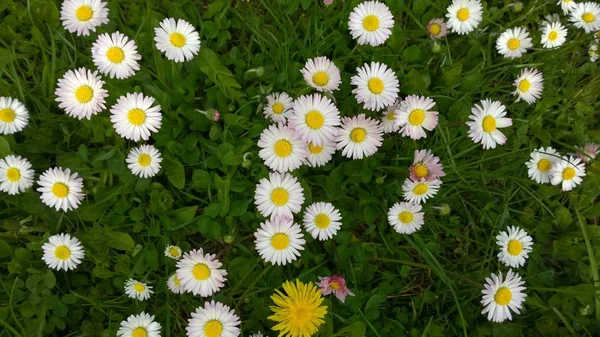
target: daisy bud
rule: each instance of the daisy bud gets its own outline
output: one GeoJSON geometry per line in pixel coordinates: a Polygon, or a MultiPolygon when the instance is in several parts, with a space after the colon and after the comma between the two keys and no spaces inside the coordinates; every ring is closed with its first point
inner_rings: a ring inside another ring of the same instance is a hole
{"type": "Polygon", "coordinates": [[[436,53],[440,53],[442,48],[440,44],[436,41],[435,41],[432,46],[432,52],[438,54],[436,53]]]}
{"type": "Polygon", "coordinates": [[[437,207],[437,209],[440,215],[446,215],[450,214],[451,210],[450,206],[448,204],[444,203],[437,207]]]}
{"type": "Polygon", "coordinates": [[[227,244],[231,244],[234,241],[235,237],[236,236],[230,235],[226,235],[223,237],[223,241],[227,244]]]}
{"type": "Polygon", "coordinates": [[[523,3],[519,1],[520,2],[516,2],[511,5],[513,10],[513,11],[517,13],[522,11],[524,7],[523,3]]]}

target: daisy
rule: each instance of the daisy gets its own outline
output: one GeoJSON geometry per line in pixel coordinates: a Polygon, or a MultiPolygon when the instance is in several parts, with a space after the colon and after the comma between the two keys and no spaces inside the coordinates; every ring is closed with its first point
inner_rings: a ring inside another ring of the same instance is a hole
{"type": "Polygon", "coordinates": [[[319,239],[321,242],[332,238],[341,227],[341,214],[331,203],[321,202],[316,202],[306,208],[303,219],[303,224],[307,232],[309,232],[314,239],[319,239]]]}
{"type": "Polygon", "coordinates": [[[448,33],[447,26],[443,18],[435,18],[430,20],[427,26],[427,30],[429,35],[432,39],[440,39],[444,38],[447,34],[448,33]]]}
{"type": "Polygon", "coordinates": [[[71,33],[74,33],[85,36],[89,35],[90,31],[95,32],[97,26],[108,23],[108,15],[109,11],[106,7],[106,2],[98,0],[66,0],[62,2],[61,13],[61,19],[63,27],[71,33]]]}
{"type": "Polygon", "coordinates": [[[306,144],[307,150],[307,156],[305,162],[308,166],[312,167],[316,167],[323,166],[331,160],[336,149],[335,147],[335,143],[331,141],[318,145],[316,145],[311,142],[306,144]]]}
{"type": "Polygon", "coordinates": [[[330,277],[318,277],[320,281],[317,285],[318,285],[323,296],[326,296],[333,293],[334,295],[340,302],[344,303],[347,295],[354,296],[354,292],[353,294],[346,285],[346,282],[344,278],[338,275],[333,275],[330,277]]]}
{"type": "Polygon", "coordinates": [[[142,301],[149,299],[151,294],[153,294],[152,287],[147,285],[147,284],[130,278],[126,281],[124,286],[125,292],[130,298],[135,299],[142,301]]]}
{"type": "Polygon", "coordinates": [[[398,132],[401,127],[396,121],[395,117],[399,107],[400,103],[397,101],[388,107],[386,111],[384,111],[381,123],[384,133],[389,133],[398,132]]]}
{"type": "Polygon", "coordinates": [[[585,163],[589,163],[591,160],[595,159],[598,153],[600,148],[600,144],[590,143],[586,143],[583,148],[582,150],[577,151],[577,153],[573,154],[576,157],[580,159],[585,163]]]}
{"type": "Polygon", "coordinates": [[[230,307],[219,302],[211,301],[209,302],[205,302],[203,307],[198,307],[195,312],[192,313],[186,328],[188,337],[236,337],[240,335],[240,319],[230,307]]]}
{"type": "Polygon", "coordinates": [[[216,255],[212,254],[204,254],[203,248],[186,252],[176,265],[177,269],[176,273],[180,281],[182,287],[186,292],[203,297],[207,297],[217,292],[223,287],[226,280],[227,270],[221,269],[222,263],[216,259],[216,255]]]}
{"type": "Polygon", "coordinates": [[[573,0],[558,0],[557,5],[560,5],[562,10],[565,15],[569,14],[576,6],[578,4],[573,0]]]}
{"type": "Polygon", "coordinates": [[[594,2],[586,2],[582,3],[577,3],[573,9],[571,10],[569,20],[578,28],[582,28],[587,33],[595,32],[600,30],[600,5],[594,2]]]}
{"type": "Polygon", "coordinates": [[[83,186],[83,179],[76,173],[71,174],[70,169],[63,169],[59,167],[47,169],[39,178],[37,184],[41,186],[36,190],[41,193],[40,197],[43,203],[50,207],[54,207],[57,211],[61,208],[64,212],[78,208],[84,197],[82,190],[83,186]]]}
{"type": "Polygon", "coordinates": [[[388,7],[383,3],[376,1],[366,1],[355,7],[350,15],[348,24],[352,37],[357,40],[359,45],[363,45],[368,44],[372,46],[378,46],[383,44],[393,32],[391,30],[394,24],[394,19],[388,7]]]}
{"type": "Polygon", "coordinates": [[[461,35],[467,34],[475,30],[482,20],[483,8],[479,0],[453,0],[452,4],[448,7],[446,16],[448,20],[447,26],[451,29],[453,33],[457,33],[461,35]]]}
{"type": "Polygon", "coordinates": [[[541,22],[539,26],[539,30],[543,32],[546,27],[547,26],[552,24],[553,23],[560,23],[561,18],[560,17],[558,14],[554,13],[555,14],[549,14],[544,17],[541,22]]]}
{"type": "Polygon", "coordinates": [[[582,177],[586,176],[586,171],[585,164],[578,158],[570,156],[568,157],[565,156],[555,162],[552,167],[550,172],[552,185],[557,185],[562,184],[562,190],[567,192],[571,190],[582,182],[582,177]]]}
{"type": "Polygon", "coordinates": [[[543,80],[543,76],[542,72],[535,69],[524,68],[518,78],[513,83],[516,89],[513,93],[514,96],[518,96],[516,102],[518,102],[522,99],[529,104],[533,104],[536,100],[540,98],[544,87],[543,80]]]}
{"type": "Polygon", "coordinates": [[[176,273],[169,277],[167,282],[167,286],[169,290],[176,294],[183,294],[185,291],[183,287],[181,286],[181,282],[176,273]]]}
{"type": "Polygon", "coordinates": [[[524,28],[516,27],[518,28],[509,29],[502,33],[498,38],[496,42],[496,47],[499,53],[503,55],[506,58],[512,59],[521,57],[528,49],[532,47],[531,39],[528,32],[524,28]]]}
{"type": "Polygon", "coordinates": [[[110,118],[114,128],[119,135],[124,138],[136,141],[143,140],[148,140],[152,132],[158,132],[161,126],[162,120],[161,105],[152,106],[156,100],[152,97],[146,96],[140,93],[129,93],[125,96],[118,97],[116,104],[112,106],[110,110],[111,114],[110,118]]]}
{"type": "Polygon", "coordinates": [[[128,167],[133,174],[143,178],[147,178],[155,176],[160,171],[162,159],[160,152],[152,145],[141,145],[141,146],[134,148],[130,151],[126,160],[128,167]]]}
{"type": "Polygon", "coordinates": [[[549,183],[551,179],[551,170],[552,168],[560,158],[556,150],[551,147],[543,148],[543,147],[533,151],[530,156],[531,158],[526,164],[528,168],[528,174],[530,178],[540,184],[549,183]]]}
{"type": "Polygon", "coordinates": [[[408,202],[399,202],[401,203],[396,203],[388,210],[388,220],[391,226],[400,234],[411,234],[419,230],[424,223],[424,213],[422,212],[422,208],[420,204],[415,204],[408,202]]]}
{"type": "Polygon", "coordinates": [[[182,251],[180,247],[173,245],[169,245],[167,246],[166,247],[164,253],[165,256],[175,260],[179,260],[180,259],[182,255],[182,251]]]}
{"type": "MultiPolygon", "coordinates": [[[[251,337],[266,337],[261,333],[263,332],[259,331],[256,333],[249,336],[251,337]]],[[[334,0],[330,0],[332,1],[334,0]]],[[[328,5],[327,3],[326,5],[328,5]]]]}
{"type": "Polygon", "coordinates": [[[470,127],[468,134],[470,138],[477,143],[481,142],[484,149],[495,148],[497,143],[501,145],[505,143],[507,139],[507,137],[497,129],[512,126],[512,121],[510,118],[506,118],[506,108],[498,101],[493,101],[486,99],[481,101],[481,105],[476,104],[472,109],[472,114],[468,117],[472,120],[465,123],[470,127]]]}
{"type": "Polygon", "coordinates": [[[427,199],[431,198],[436,195],[439,189],[442,182],[438,179],[428,181],[423,178],[419,180],[414,180],[407,178],[404,182],[402,187],[403,191],[403,196],[406,201],[416,204],[425,203],[427,199]]]}
{"type": "Polygon", "coordinates": [[[340,124],[340,120],[339,111],[333,102],[328,98],[317,93],[311,95],[301,96],[294,101],[293,106],[293,111],[289,117],[289,127],[295,130],[305,142],[311,142],[317,145],[320,145],[331,140],[335,137],[337,128],[340,124]]]}
{"type": "Polygon", "coordinates": [[[309,337],[315,334],[319,329],[319,327],[325,323],[324,319],[327,313],[327,307],[321,305],[324,299],[319,289],[311,282],[305,284],[298,280],[295,282],[285,281],[282,286],[286,294],[278,290],[270,297],[274,304],[270,308],[273,313],[268,319],[277,323],[272,329],[279,332],[279,336],[298,337],[309,337]]]}
{"type": "Polygon", "coordinates": [[[331,61],[326,57],[316,57],[318,58],[308,60],[301,72],[306,83],[320,92],[331,92],[339,89],[341,81],[340,69],[331,61]]]}
{"type": "Polygon", "coordinates": [[[532,250],[533,241],[526,231],[518,227],[511,226],[505,231],[500,232],[500,234],[496,236],[496,242],[498,246],[500,246],[501,251],[498,253],[498,257],[501,262],[508,267],[516,268],[525,265],[528,255],[532,250]]]}
{"type": "Polygon", "coordinates": [[[78,239],[67,234],[59,234],[49,237],[48,242],[43,244],[42,249],[44,253],[42,258],[48,266],[50,268],[56,270],[64,270],[66,271],[75,269],[82,261],[85,255],[84,248],[78,239]]]}
{"type": "Polygon", "coordinates": [[[284,216],[275,216],[261,224],[259,229],[254,233],[255,239],[255,247],[262,259],[276,265],[284,265],[294,261],[301,255],[300,251],[304,249],[303,245],[307,242],[303,239],[303,234],[300,226],[292,221],[294,219],[284,216]]]}
{"type": "Polygon", "coordinates": [[[20,194],[33,185],[34,171],[30,162],[26,159],[19,156],[9,155],[3,159],[0,159],[0,191],[8,193],[10,195],[20,194]]]}
{"type": "Polygon", "coordinates": [[[274,93],[267,96],[267,105],[263,108],[263,112],[266,118],[269,118],[278,123],[286,123],[288,114],[292,109],[292,105],[293,101],[291,97],[285,92],[279,93],[274,93]]]}
{"type": "Polygon", "coordinates": [[[160,332],[161,326],[158,322],[154,322],[155,316],[143,312],[138,315],[132,315],[128,317],[126,321],[122,321],[120,324],[121,326],[117,332],[117,337],[160,337],[160,332]]]}
{"type": "Polygon", "coordinates": [[[135,71],[140,69],[138,62],[141,58],[140,54],[137,51],[136,43],[120,32],[115,32],[110,35],[106,33],[99,35],[97,39],[93,44],[91,49],[93,62],[101,73],[107,75],[111,78],[123,79],[134,75],[135,71]]]}
{"type": "Polygon", "coordinates": [[[481,304],[485,307],[481,314],[487,314],[488,320],[499,323],[507,320],[512,320],[511,310],[518,314],[527,295],[522,292],[526,289],[520,275],[509,270],[505,279],[500,272],[498,276],[492,273],[491,278],[486,278],[485,288],[482,292],[482,297],[481,304]]]}
{"type": "Polygon", "coordinates": [[[85,68],[79,68],[74,71],[70,69],[59,81],[55,90],[56,100],[59,104],[60,108],[65,110],[66,115],[80,119],[86,118],[88,120],[99,112],[106,108],[105,103],[105,99],[108,95],[108,91],[103,88],[104,83],[96,71],[92,73],[91,71],[85,68]]]}
{"type": "Polygon", "coordinates": [[[257,144],[260,149],[259,156],[271,170],[282,172],[293,171],[302,165],[307,155],[306,148],[306,144],[292,128],[282,125],[272,125],[267,129],[263,130],[257,144]]]}
{"type": "Polygon", "coordinates": [[[364,157],[368,157],[374,154],[382,144],[382,137],[383,129],[378,121],[365,116],[365,114],[361,114],[352,118],[348,117],[343,117],[341,129],[336,139],[337,144],[336,146],[338,150],[342,150],[342,154],[348,158],[355,159],[361,159],[364,157]]]}
{"type": "Polygon", "coordinates": [[[431,98],[414,95],[409,95],[401,103],[399,108],[396,112],[395,121],[396,125],[401,127],[400,132],[403,136],[407,136],[416,140],[427,137],[425,130],[432,131],[437,126],[438,120],[438,112],[429,110],[435,106],[435,102],[431,98]]]}
{"type": "Polygon", "coordinates": [[[271,172],[268,179],[262,178],[256,186],[255,195],[255,204],[262,215],[266,217],[271,216],[285,216],[293,219],[293,213],[298,213],[301,209],[304,200],[303,189],[295,177],[287,173],[282,173],[271,172]]]}
{"type": "Polygon", "coordinates": [[[439,157],[435,156],[430,150],[415,150],[413,164],[409,167],[410,177],[413,180],[420,180],[421,178],[425,178],[425,180],[435,180],[446,175],[443,170],[443,166],[440,162],[439,157]]]}
{"type": "Polygon", "coordinates": [[[160,23],[160,27],[154,29],[155,33],[154,41],[156,42],[156,48],[165,54],[168,59],[177,62],[189,61],[199,52],[201,43],[199,38],[199,34],[191,24],[182,19],[177,20],[177,22],[172,18],[166,18],[160,23]]]}
{"type": "Polygon", "coordinates": [[[549,24],[544,27],[543,32],[541,39],[541,44],[542,42],[544,48],[553,48],[558,47],[564,44],[566,40],[567,33],[567,29],[559,22],[554,22],[549,24]]]}
{"type": "Polygon", "coordinates": [[[29,114],[25,106],[17,99],[9,97],[0,97],[0,134],[13,134],[24,129],[28,122],[29,118],[29,114]]]}
{"type": "MultiPolygon", "coordinates": [[[[590,62],[596,62],[599,57],[598,48],[598,43],[595,42],[591,42],[589,47],[588,50],[588,54],[590,58],[590,62]]],[[[1,125],[0,127],[1,129],[1,125]]]]}
{"type": "Polygon", "coordinates": [[[361,67],[357,68],[357,74],[351,78],[351,84],[357,87],[351,91],[355,96],[358,103],[363,103],[363,107],[368,110],[378,111],[393,104],[397,100],[399,89],[399,82],[395,73],[384,64],[372,61],[370,65],[366,63],[361,67]]]}

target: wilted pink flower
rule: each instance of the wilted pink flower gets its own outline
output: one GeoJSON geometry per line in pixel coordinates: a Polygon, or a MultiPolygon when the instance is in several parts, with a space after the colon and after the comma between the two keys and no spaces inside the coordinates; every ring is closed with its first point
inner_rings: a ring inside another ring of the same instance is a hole
{"type": "Polygon", "coordinates": [[[327,6],[331,5],[336,0],[323,0],[323,3],[327,6]]]}
{"type": "Polygon", "coordinates": [[[431,20],[430,20],[427,26],[427,29],[429,34],[431,38],[436,39],[441,39],[447,35],[447,26],[443,18],[436,18],[431,20]]]}
{"type": "Polygon", "coordinates": [[[414,156],[414,160],[413,164],[409,168],[410,174],[410,178],[416,181],[422,178],[429,181],[438,179],[439,178],[445,176],[445,172],[443,170],[443,166],[440,162],[439,158],[432,154],[431,150],[415,150],[414,156]]]}
{"type": "Polygon", "coordinates": [[[354,296],[354,295],[347,287],[344,278],[338,275],[333,275],[330,277],[319,277],[320,282],[318,284],[323,295],[326,296],[333,293],[343,304],[347,295],[354,296]]]}
{"type": "Polygon", "coordinates": [[[575,155],[576,157],[580,159],[584,162],[587,163],[591,160],[595,159],[595,158],[598,153],[599,148],[600,150],[600,144],[590,143],[586,143],[582,150],[578,151],[575,155]]]}
{"type": "Polygon", "coordinates": [[[217,110],[216,109],[214,113],[213,120],[214,122],[218,122],[219,121],[221,116],[220,117],[220,112],[217,110]]]}

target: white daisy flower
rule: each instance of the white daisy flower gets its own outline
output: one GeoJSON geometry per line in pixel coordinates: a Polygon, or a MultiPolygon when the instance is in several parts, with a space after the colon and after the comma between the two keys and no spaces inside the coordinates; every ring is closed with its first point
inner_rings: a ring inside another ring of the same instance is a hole
{"type": "Polygon", "coordinates": [[[274,93],[267,96],[267,105],[263,108],[263,112],[266,118],[270,118],[275,122],[285,124],[289,113],[292,109],[293,100],[285,91],[280,93],[274,93]]]}
{"type": "MultiPolygon", "coordinates": [[[[599,57],[598,48],[598,43],[594,42],[591,42],[589,47],[588,50],[588,54],[590,58],[590,62],[595,62],[597,61],[599,57]]],[[[0,127],[1,129],[1,125],[0,127]]]]}
{"type": "Polygon", "coordinates": [[[152,97],[146,96],[140,93],[129,93],[125,96],[118,97],[116,104],[112,106],[110,110],[111,114],[110,118],[114,128],[119,135],[124,138],[136,141],[143,140],[148,140],[153,132],[158,132],[161,126],[162,120],[161,105],[152,106],[156,100],[152,97]]]}
{"type": "Polygon", "coordinates": [[[121,326],[117,332],[117,337],[160,337],[160,333],[161,325],[157,322],[154,321],[155,317],[144,312],[140,313],[142,314],[136,315],[132,315],[128,317],[126,321],[122,321],[120,324],[121,326]]]}
{"type": "Polygon", "coordinates": [[[8,193],[10,195],[20,194],[33,185],[34,171],[30,162],[26,159],[19,156],[9,155],[3,159],[0,159],[0,191],[8,193]]]}
{"type": "Polygon", "coordinates": [[[499,273],[498,276],[492,273],[491,278],[486,278],[485,288],[482,292],[482,297],[481,304],[485,307],[481,314],[487,314],[488,320],[499,323],[507,320],[512,320],[511,310],[519,314],[523,303],[527,295],[522,292],[526,289],[522,280],[518,273],[514,273],[511,268],[508,272],[504,280],[502,273],[499,273]]]}
{"type": "Polygon", "coordinates": [[[255,197],[255,203],[260,213],[265,217],[274,216],[285,216],[293,219],[293,213],[298,213],[301,209],[304,200],[303,189],[295,177],[288,173],[282,173],[271,172],[268,179],[262,178],[256,186],[255,197]]]}
{"type": "Polygon", "coordinates": [[[169,290],[176,294],[183,294],[185,291],[181,284],[181,282],[176,273],[175,273],[168,278],[167,282],[167,286],[169,290]]]}
{"type": "Polygon", "coordinates": [[[565,43],[568,31],[560,22],[554,22],[549,24],[544,27],[541,39],[541,44],[542,42],[544,48],[555,48],[560,46],[565,43]]]}
{"type": "Polygon", "coordinates": [[[368,44],[372,46],[378,46],[383,44],[389,37],[392,33],[392,29],[394,24],[394,19],[390,10],[385,4],[377,1],[367,1],[361,3],[355,7],[350,15],[348,24],[352,37],[357,41],[359,45],[363,45],[368,44]]]}
{"type": "Polygon", "coordinates": [[[428,199],[434,197],[438,192],[442,182],[438,179],[434,180],[427,180],[423,178],[419,180],[414,180],[407,178],[404,182],[402,187],[403,191],[403,196],[406,201],[415,204],[425,203],[428,199]]]}
{"type": "Polygon", "coordinates": [[[499,53],[505,57],[512,59],[521,57],[524,54],[532,47],[531,39],[528,32],[524,28],[516,27],[517,28],[508,29],[501,34],[498,38],[496,42],[496,47],[499,53]]]}
{"type": "Polygon", "coordinates": [[[476,104],[472,109],[472,114],[468,117],[472,120],[465,123],[469,126],[469,137],[476,143],[481,142],[484,149],[495,148],[497,143],[501,145],[505,143],[507,139],[507,137],[497,129],[512,126],[512,120],[506,117],[506,108],[500,101],[491,101],[490,99],[481,100],[481,105],[476,104]]]}
{"type": "Polygon", "coordinates": [[[498,257],[501,262],[508,267],[518,268],[525,265],[528,255],[532,250],[533,241],[526,231],[518,227],[511,226],[505,231],[500,232],[496,237],[498,247],[499,245],[501,250],[498,254],[498,257]]]}
{"type": "Polygon", "coordinates": [[[66,212],[72,209],[77,209],[84,197],[83,188],[83,179],[76,173],[71,174],[70,169],[63,169],[59,167],[47,169],[40,177],[37,183],[40,187],[36,190],[41,193],[40,197],[43,203],[50,207],[54,207],[57,211],[61,209],[66,212]]]}
{"type": "Polygon", "coordinates": [[[384,64],[372,61],[370,65],[366,63],[361,67],[357,68],[357,74],[351,78],[351,84],[357,87],[351,91],[355,96],[358,103],[363,103],[363,107],[368,110],[378,111],[391,105],[395,102],[398,97],[399,87],[399,82],[395,73],[384,64]]]}
{"type": "Polygon", "coordinates": [[[85,36],[89,35],[90,31],[95,32],[97,26],[108,23],[108,15],[109,11],[106,7],[106,2],[98,0],[63,0],[61,8],[61,19],[63,27],[71,33],[74,33],[85,36]]]}
{"type": "Polygon", "coordinates": [[[550,172],[552,185],[557,185],[562,184],[562,190],[567,192],[571,190],[582,182],[584,176],[586,176],[586,171],[585,164],[578,158],[570,156],[568,157],[565,156],[558,160],[553,164],[550,172]]]}
{"type": "Polygon", "coordinates": [[[364,113],[354,117],[343,117],[341,128],[336,139],[337,144],[336,146],[338,150],[342,150],[342,154],[348,158],[355,159],[361,159],[364,157],[368,157],[374,154],[382,144],[382,138],[383,130],[381,125],[378,121],[365,116],[364,113]]]}
{"type": "Polygon", "coordinates": [[[130,278],[125,283],[124,288],[125,292],[130,298],[135,299],[142,301],[149,299],[150,295],[154,293],[152,290],[152,286],[148,286],[147,284],[130,278]]]}
{"type": "Polygon", "coordinates": [[[560,5],[562,10],[565,15],[568,15],[576,6],[577,5],[576,1],[572,0],[558,0],[557,5],[560,5]]]}
{"type": "Polygon", "coordinates": [[[550,25],[556,22],[556,23],[560,23],[561,18],[560,17],[558,14],[554,13],[553,14],[549,15],[551,14],[546,15],[542,20],[539,26],[539,30],[543,32],[547,25],[550,25]]]}
{"type": "Polygon", "coordinates": [[[577,3],[573,9],[571,10],[569,20],[578,28],[582,28],[587,33],[592,33],[600,30],[600,5],[594,2],[586,2],[582,3],[577,3]]]}
{"type": "Polygon", "coordinates": [[[56,100],[59,104],[60,108],[65,110],[66,115],[80,119],[86,118],[88,120],[99,112],[106,108],[105,103],[105,99],[108,95],[108,91],[103,88],[104,82],[95,70],[94,73],[84,67],[74,70],[69,70],[59,81],[55,90],[56,100]]]}
{"type": "Polygon", "coordinates": [[[25,106],[17,99],[9,97],[0,97],[0,134],[13,134],[24,129],[28,122],[29,118],[29,113],[25,106]]]}
{"type": "Polygon", "coordinates": [[[341,227],[341,220],[342,218],[340,212],[331,203],[321,202],[316,202],[306,208],[303,218],[303,224],[307,232],[309,232],[313,238],[321,241],[325,241],[333,237],[341,227]]]}
{"type": "Polygon", "coordinates": [[[427,137],[425,130],[432,131],[437,126],[438,120],[438,112],[429,110],[435,106],[435,102],[431,98],[414,95],[408,96],[402,101],[398,110],[396,110],[395,122],[397,126],[401,127],[400,132],[403,136],[412,138],[416,140],[427,137]]]}
{"type": "Polygon", "coordinates": [[[182,251],[180,247],[173,245],[169,245],[167,246],[166,247],[164,253],[165,256],[175,260],[179,260],[180,259],[182,255],[182,251]]]}
{"type": "Polygon", "coordinates": [[[203,297],[207,297],[217,292],[223,287],[226,280],[227,270],[220,268],[224,265],[217,259],[215,254],[204,254],[203,248],[186,252],[176,265],[177,269],[176,273],[180,281],[182,287],[186,292],[203,297]]]}
{"type": "Polygon", "coordinates": [[[230,307],[219,302],[212,301],[204,303],[204,307],[198,307],[188,320],[187,333],[187,337],[238,337],[240,334],[240,330],[239,326],[241,323],[239,318],[230,307]]]}
{"type": "Polygon", "coordinates": [[[320,92],[332,92],[339,89],[341,82],[341,77],[339,68],[330,60],[326,57],[322,56],[323,57],[317,57],[313,59],[309,59],[301,71],[306,82],[306,83],[320,92]]]}
{"type": "Polygon", "coordinates": [[[84,248],[76,237],[72,237],[68,234],[60,234],[49,237],[48,242],[43,244],[42,249],[44,253],[42,258],[48,266],[50,268],[56,270],[64,270],[66,271],[75,269],[82,261],[85,255],[84,248]]]}
{"type": "Polygon", "coordinates": [[[543,76],[542,72],[532,68],[524,68],[518,78],[513,83],[516,89],[513,93],[514,96],[518,96],[516,102],[518,102],[522,99],[529,104],[533,104],[536,100],[540,98],[544,87],[543,80],[543,76]]]}
{"type": "Polygon", "coordinates": [[[392,133],[400,131],[401,126],[396,123],[396,119],[395,117],[399,107],[400,102],[396,101],[396,102],[388,107],[386,111],[384,111],[381,123],[384,133],[392,133]]]}
{"type": "Polygon", "coordinates": [[[415,204],[407,202],[395,203],[388,211],[388,221],[395,231],[401,234],[411,234],[419,230],[424,223],[424,214],[422,211],[422,206],[419,204],[415,204]]]}
{"type": "Polygon", "coordinates": [[[199,34],[191,24],[182,19],[176,21],[172,18],[166,18],[160,23],[160,27],[154,28],[155,34],[154,40],[156,43],[156,48],[165,54],[168,59],[177,62],[190,61],[199,52],[201,43],[200,41],[199,34]]]}
{"type": "Polygon", "coordinates": [[[257,144],[260,149],[259,156],[271,170],[282,172],[293,171],[302,165],[307,155],[306,148],[306,144],[294,130],[287,126],[281,125],[272,125],[261,133],[257,144]]]}
{"type": "Polygon", "coordinates": [[[321,145],[316,145],[311,142],[306,144],[307,152],[307,156],[304,163],[310,167],[319,167],[324,165],[330,161],[333,157],[333,155],[336,151],[335,144],[332,140],[321,145]]]}
{"type": "Polygon", "coordinates": [[[442,177],[446,175],[443,170],[443,166],[440,162],[440,158],[436,156],[429,150],[415,150],[414,155],[414,159],[413,163],[409,168],[410,178],[414,180],[419,180],[423,178],[427,180],[435,180],[442,177]]]}
{"type": "Polygon", "coordinates": [[[479,0],[453,0],[452,4],[448,7],[446,16],[448,19],[447,26],[455,33],[462,35],[467,34],[475,30],[482,20],[483,8],[479,0]]]}
{"type": "Polygon", "coordinates": [[[149,178],[155,176],[160,171],[162,159],[160,152],[152,145],[141,145],[141,146],[131,149],[126,160],[128,167],[133,174],[143,178],[149,178]]]}
{"type": "Polygon", "coordinates": [[[294,101],[292,113],[288,117],[289,120],[288,125],[298,133],[304,142],[311,142],[317,145],[320,145],[333,139],[336,134],[337,128],[340,124],[340,118],[338,109],[330,99],[318,93],[309,95],[301,96],[294,101]]]}
{"type": "Polygon", "coordinates": [[[531,179],[541,184],[545,183],[549,183],[551,179],[551,170],[555,163],[560,160],[559,155],[556,150],[551,147],[543,148],[543,147],[538,149],[531,152],[531,158],[526,164],[528,168],[528,174],[531,179]]]}
{"type": "Polygon", "coordinates": [[[267,220],[261,224],[259,229],[254,233],[255,239],[255,247],[262,259],[276,265],[284,265],[293,262],[301,255],[300,251],[305,249],[303,246],[306,242],[303,237],[302,229],[298,224],[294,223],[292,218],[285,216],[273,216],[271,220],[267,220]]]}
{"type": "Polygon", "coordinates": [[[112,78],[123,79],[134,75],[136,71],[140,69],[138,62],[141,58],[140,54],[137,51],[136,43],[120,32],[115,32],[110,35],[106,33],[99,35],[97,39],[93,44],[91,49],[93,62],[100,72],[112,78]]]}

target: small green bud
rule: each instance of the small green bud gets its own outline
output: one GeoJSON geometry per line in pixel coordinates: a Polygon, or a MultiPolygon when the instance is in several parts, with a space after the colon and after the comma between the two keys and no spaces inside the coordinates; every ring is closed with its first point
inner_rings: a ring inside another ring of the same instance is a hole
{"type": "Polygon", "coordinates": [[[432,52],[437,54],[441,52],[442,46],[436,41],[435,41],[432,46],[432,52]]]}
{"type": "Polygon", "coordinates": [[[235,236],[233,235],[226,235],[223,237],[223,241],[227,244],[230,244],[234,242],[235,238],[235,236]]]}

